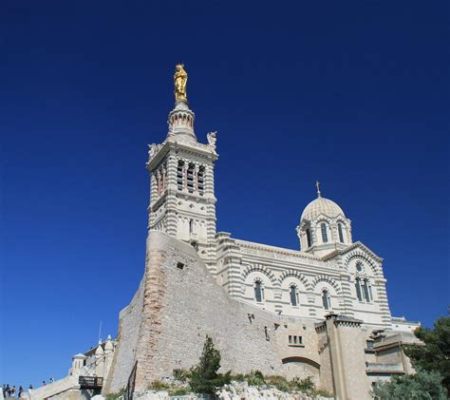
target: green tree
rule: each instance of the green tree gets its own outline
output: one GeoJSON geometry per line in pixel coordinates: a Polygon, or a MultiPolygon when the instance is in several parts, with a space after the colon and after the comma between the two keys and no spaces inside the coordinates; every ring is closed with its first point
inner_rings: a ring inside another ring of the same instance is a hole
{"type": "Polygon", "coordinates": [[[214,394],[216,389],[230,382],[230,371],[223,375],[218,373],[220,366],[221,356],[219,351],[214,346],[212,339],[208,336],[206,336],[202,354],[200,358],[199,364],[191,369],[189,383],[193,392],[197,393],[214,394]]]}
{"type": "Polygon", "coordinates": [[[405,347],[405,352],[410,358],[415,368],[420,368],[426,371],[435,371],[439,373],[443,379],[443,383],[446,388],[448,393],[450,393],[450,317],[441,317],[434,324],[434,329],[429,329],[420,327],[414,333],[425,345],[411,345],[405,347]]]}
{"type": "Polygon", "coordinates": [[[434,371],[430,372],[424,371],[419,369],[415,375],[407,375],[394,377],[388,382],[380,384],[377,384],[374,390],[375,399],[382,400],[447,400],[447,396],[445,388],[441,384],[442,377],[439,373],[434,371]]]}

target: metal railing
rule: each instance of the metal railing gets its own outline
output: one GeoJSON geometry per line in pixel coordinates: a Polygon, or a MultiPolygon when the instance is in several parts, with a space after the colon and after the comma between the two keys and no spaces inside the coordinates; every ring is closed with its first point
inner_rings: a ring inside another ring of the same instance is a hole
{"type": "Polygon", "coordinates": [[[87,376],[80,376],[79,379],[79,384],[82,389],[97,389],[102,387],[103,385],[103,377],[87,376]]]}
{"type": "Polygon", "coordinates": [[[124,395],[124,400],[132,400],[133,398],[133,394],[135,389],[135,385],[137,366],[137,360],[131,372],[129,377],[124,395]]]}

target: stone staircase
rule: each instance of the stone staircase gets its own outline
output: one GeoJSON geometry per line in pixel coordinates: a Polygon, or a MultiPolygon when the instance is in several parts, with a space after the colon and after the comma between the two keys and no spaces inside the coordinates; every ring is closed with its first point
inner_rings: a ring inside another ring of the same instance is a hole
{"type": "Polygon", "coordinates": [[[29,390],[29,400],[43,400],[50,397],[66,392],[70,390],[78,390],[80,387],[78,383],[78,377],[74,376],[66,376],[66,377],[35,389],[29,390]]]}

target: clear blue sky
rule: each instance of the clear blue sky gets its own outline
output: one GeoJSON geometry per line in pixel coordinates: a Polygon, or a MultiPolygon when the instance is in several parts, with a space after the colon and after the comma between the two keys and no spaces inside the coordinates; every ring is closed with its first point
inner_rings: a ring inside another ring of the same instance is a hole
{"type": "Polygon", "coordinates": [[[1,254],[1,359],[0,381],[25,385],[63,376],[70,366],[71,356],[96,344],[100,319],[103,323],[103,336],[116,334],[119,310],[128,304],[143,274],[149,182],[145,166],[148,143],[163,141],[167,132],[166,117],[173,104],[171,76],[176,62],[183,61],[189,71],[189,102],[196,115],[196,135],[204,141],[207,130],[218,130],[218,158],[216,175],[218,230],[232,232],[235,237],[298,249],[295,228],[304,206],[315,197],[315,179],[321,180],[323,195],[336,201],[353,221],[353,235],[383,257],[392,314],[429,324],[446,313],[449,302],[449,68],[449,2],[395,1],[256,1],[65,1],[5,0],[0,7],[1,254]]]}

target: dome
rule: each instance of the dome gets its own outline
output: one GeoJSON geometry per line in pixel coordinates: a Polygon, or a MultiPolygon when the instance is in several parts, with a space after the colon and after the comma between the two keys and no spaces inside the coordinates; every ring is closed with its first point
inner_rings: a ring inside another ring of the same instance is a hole
{"type": "Polygon", "coordinates": [[[304,210],[301,216],[301,221],[306,220],[312,220],[316,219],[320,215],[324,215],[328,217],[334,218],[340,215],[345,216],[343,211],[334,201],[321,197],[319,197],[309,203],[304,210]]]}

